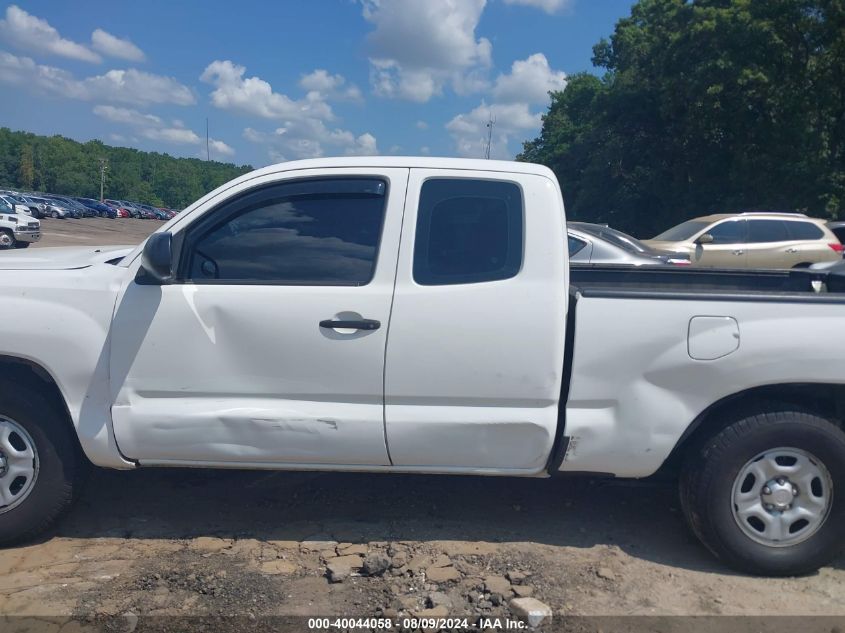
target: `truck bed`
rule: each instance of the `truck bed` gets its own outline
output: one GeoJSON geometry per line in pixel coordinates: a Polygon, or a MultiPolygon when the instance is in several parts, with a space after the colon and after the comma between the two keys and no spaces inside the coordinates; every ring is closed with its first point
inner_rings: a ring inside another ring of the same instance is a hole
{"type": "Polygon", "coordinates": [[[815,271],[806,269],[780,270],[742,270],[691,268],[660,266],[632,268],[628,266],[598,265],[594,266],[570,266],[571,289],[586,297],[623,297],[657,299],[691,299],[745,301],[835,303],[845,303],[845,276],[840,272],[815,271]]]}

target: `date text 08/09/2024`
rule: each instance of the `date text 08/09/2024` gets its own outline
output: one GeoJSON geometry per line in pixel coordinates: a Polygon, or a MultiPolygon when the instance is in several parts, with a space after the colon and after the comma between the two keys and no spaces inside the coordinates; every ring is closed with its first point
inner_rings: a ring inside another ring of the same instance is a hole
{"type": "Polygon", "coordinates": [[[480,619],[476,622],[472,622],[467,618],[424,618],[407,617],[396,621],[390,618],[308,618],[308,630],[350,630],[357,629],[366,630],[391,629],[395,627],[402,630],[417,630],[421,629],[450,630],[520,630],[528,628],[528,623],[517,619],[499,618],[493,617],[480,619]]]}

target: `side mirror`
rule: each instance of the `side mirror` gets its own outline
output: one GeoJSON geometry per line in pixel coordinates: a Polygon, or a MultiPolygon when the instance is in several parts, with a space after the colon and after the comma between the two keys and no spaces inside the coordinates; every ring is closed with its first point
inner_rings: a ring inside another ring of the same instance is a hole
{"type": "Polygon", "coordinates": [[[172,235],[169,231],[151,234],[145,244],[142,254],[140,267],[136,276],[136,283],[143,285],[162,285],[169,284],[172,280],[173,275],[172,252],[172,235]]]}
{"type": "Polygon", "coordinates": [[[712,234],[708,233],[703,233],[696,241],[697,244],[710,244],[714,242],[714,238],[712,234]]]}

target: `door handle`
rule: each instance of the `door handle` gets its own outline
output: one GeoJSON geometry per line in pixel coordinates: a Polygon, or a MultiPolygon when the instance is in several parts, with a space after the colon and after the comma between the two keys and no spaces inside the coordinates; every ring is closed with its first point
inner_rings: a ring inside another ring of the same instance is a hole
{"type": "Polygon", "coordinates": [[[744,250],[738,249],[736,250],[734,250],[731,252],[735,255],[742,255],[744,254],[744,250]]]}
{"type": "Polygon", "coordinates": [[[797,253],[799,249],[791,247],[789,248],[787,248],[786,251],[788,253],[797,253]]]}
{"type": "Polygon", "coordinates": [[[372,319],[348,320],[330,320],[322,320],[319,324],[321,328],[332,329],[340,329],[377,330],[381,326],[380,321],[372,319]]]}

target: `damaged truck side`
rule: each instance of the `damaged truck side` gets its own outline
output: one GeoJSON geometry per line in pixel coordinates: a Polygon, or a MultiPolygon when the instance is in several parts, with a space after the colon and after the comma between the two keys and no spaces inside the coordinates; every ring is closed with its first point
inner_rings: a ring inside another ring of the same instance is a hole
{"type": "Polygon", "coordinates": [[[783,575],[815,570],[837,554],[845,527],[845,380],[841,331],[845,302],[832,273],[708,271],[665,267],[568,269],[565,208],[554,174],[542,166],[510,162],[394,157],[322,159],[281,164],[247,174],[212,191],[135,248],[40,249],[0,254],[0,297],[4,314],[0,347],[0,542],[11,545],[48,527],[70,503],[89,464],[108,468],[193,467],[411,472],[541,477],[563,473],[589,473],[624,478],[646,478],[658,472],[678,476],[686,520],[700,540],[725,563],[752,573],[783,575]]]}

